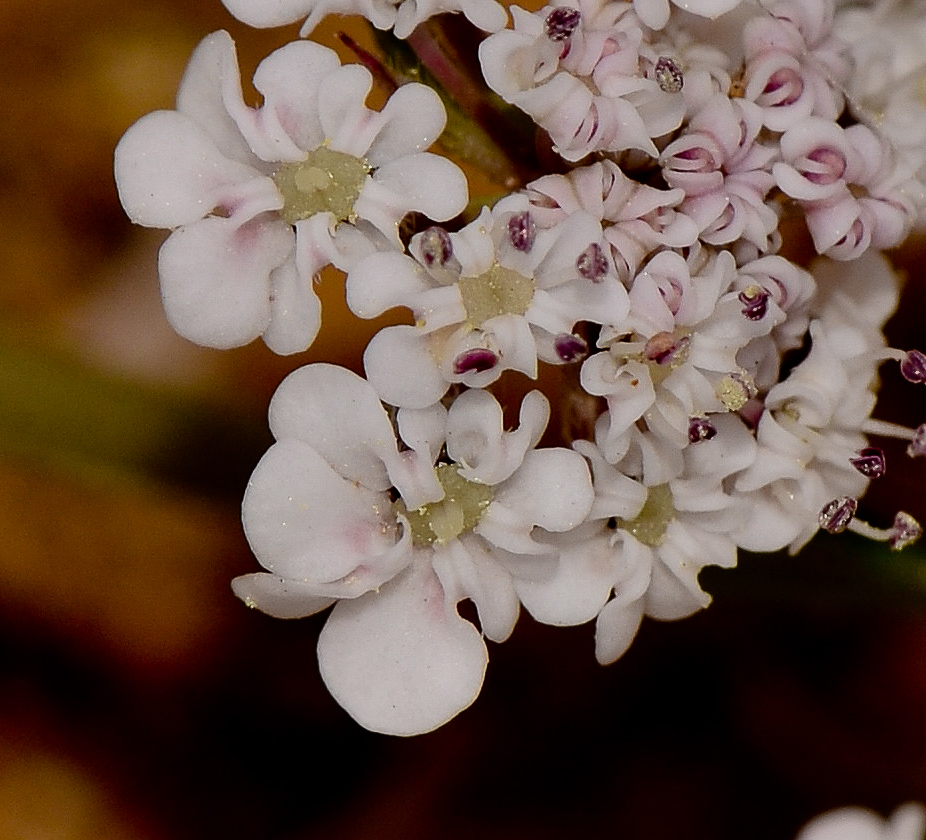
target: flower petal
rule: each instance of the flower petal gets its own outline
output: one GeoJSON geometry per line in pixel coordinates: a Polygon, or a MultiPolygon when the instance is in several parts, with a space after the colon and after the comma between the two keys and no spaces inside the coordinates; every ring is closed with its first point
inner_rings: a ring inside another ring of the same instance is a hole
{"type": "Polygon", "coordinates": [[[300,581],[296,581],[263,572],[239,576],[232,581],[233,593],[249,607],[257,609],[276,618],[286,619],[307,617],[323,610],[335,602],[335,598],[316,595],[312,587],[300,581]]]}
{"type": "Polygon", "coordinates": [[[179,334],[198,344],[223,349],[244,345],[261,335],[269,326],[271,318],[271,273],[287,261],[293,249],[294,238],[291,228],[276,219],[258,218],[241,225],[236,220],[219,217],[209,217],[175,230],[162,247],[158,258],[162,298],[168,320],[179,334]]]}
{"type": "Polygon", "coordinates": [[[270,428],[277,440],[295,439],[305,442],[322,455],[339,474],[349,480],[375,490],[387,490],[392,484],[384,465],[397,457],[396,441],[390,421],[378,397],[369,383],[353,372],[336,365],[317,363],[304,366],[288,375],[274,394],[269,409],[270,428]]]}
{"type": "Polygon", "coordinates": [[[425,733],[441,726],[473,702],[481,689],[488,658],[486,647],[477,629],[458,615],[453,604],[448,604],[443,587],[429,564],[422,564],[381,588],[360,598],[337,603],[317,642],[321,676],[332,695],[356,721],[368,730],[402,736],[425,733]]]}
{"type": "Polygon", "coordinates": [[[116,147],[114,171],[120,198],[127,215],[136,223],[151,227],[172,228],[198,221],[219,206],[231,214],[242,215],[241,222],[260,212],[282,208],[282,199],[272,181],[249,166],[226,158],[200,126],[187,116],[173,111],[157,111],[143,117],[128,130],[116,147]]]}
{"type": "Polygon", "coordinates": [[[387,495],[367,489],[339,475],[316,450],[302,441],[287,439],[272,446],[257,465],[246,490],[242,507],[242,519],[247,537],[254,553],[265,569],[287,578],[318,584],[341,580],[359,568],[375,567],[379,558],[386,558],[391,570],[393,562],[390,552],[397,540],[396,524],[387,495]]]}
{"type": "Polygon", "coordinates": [[[427,408],[441,398],[449,386],[429,350],[428,338],[413,327],[405,324],[381,329],[369,343],[364,354],[364,367],[368,379],[382,400],[392,405],[413,408],[427,408]]]}

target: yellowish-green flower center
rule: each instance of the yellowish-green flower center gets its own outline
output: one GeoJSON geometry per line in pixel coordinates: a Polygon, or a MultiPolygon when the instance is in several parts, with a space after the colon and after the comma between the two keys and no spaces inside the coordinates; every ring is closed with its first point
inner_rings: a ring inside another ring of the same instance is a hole
{"type": "Polygon", "coordinates": [[[535,289],[533,280],[525,277],[517,272],[495,263],[489,270],[475,277],[461,277],[459,283],[468,323],[477,329],[489,319],[505,314],[524,315],[532,302],[535,289]]]}
{"type": "Polygon", "coordinates": [[[676,515],[671,491],[668,484],[661,484],[649,488],[646,501],[638,516],[630,521],[618,519],[618,526],[631,534],[640,542],[652,548],[658,547],[664,542],[669,525],[674,519],[676,515]]]}
{"type": "Polygon", "coordinates": [[[282,219],[290,224],[322,212],[332,212],[339,222],[352,219],[354,212],[354,205],[372,168],[365,160],[322,146],[310,153],[304,161],[283,164],[272,177],[284,200],[284,206],[280,212],[282,219]]]}
{"type": "Polygon", "coordinates": [[[754,394],[754,386],[750,377],[745,372],[736,375],[730,374],[723,377],[717,388],[717,394],[720,401],[728,411],[735,412],[743,408],[754,394]]]}
{"type": "Polygon", "coordinates": [[[437,468],[437,477],[446,494],[442,500],[425,505],[415,510],[409,511],[400,499],[394,503],[395,510],[407,518],[411,528],[413,544],[418,547],[425,547],[434,544],[445,544],[473,530],[478,524],[493,498],[493,490],[491,486],[470,481],[460,475],[458,464],[440,464],[437,468]]]}

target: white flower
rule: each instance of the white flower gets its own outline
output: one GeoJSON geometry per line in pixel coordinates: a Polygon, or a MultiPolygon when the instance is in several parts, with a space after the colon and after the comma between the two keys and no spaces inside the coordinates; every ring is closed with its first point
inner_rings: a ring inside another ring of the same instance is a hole
{"type": "Polygon", "coordinates": [[[224,5],[235,17],[252,26],[259,27],[281,26],[306,18],[300,32],[303,37],[308,36],[321,20],[328,14],[348,15],[357,14],[363,16],[379,29],[394,28],[395,37],[407,38],[419,23],[437,14],[448,12],[461,12],[476,26],[486,31],[496,31],[504,27],[507,21],[507,15],[503,6],[493,0],[223,0],[224,5]]]}
{"type": "Polygon", "coordinates": [[[422,408],[440,399],[453,382],[480,388],[493,383],[504,370],[517,370],[535,379],[538,359],[557,365],[577,361],[588,349],[582,338],[571,333],[576,322],[620,323],[629,309],[627,294],[606,254],[599,220],[581,211],[548,228],[536,223],[526,195],[517,194],[507,197],[456,234],[435,227],[413,237],[410,247],[415,259],[395,253],[377,253],[361,261],[347,278],[348,305],[360,317],[373,318],[392,307],[407,306],[415,315],[415,326],[389,326],[374,336],[363,357],[367,376],[382,398],[393,405],[422,408]]]}
{"type": "Polygon", "coordinates": [[[922,840],[926,826],[926,808],[918,803],[908,803],[897,808],[889,819],[885,819],[869,809],[857,807],[849,807],[833,810],[814,818],[801,831],[795,840],[922,840]]]}
{"type": "Polygon", "coordinates": [[[897,304],[897,280],[884,257],[869,251],[863,258],[837,266],[823,260],[815,270],[821,289],[816,302],[820,316],[810,323],[811,348],[807,357],[767,393],[756,433],[759,449],[754,463],[736,478],[736,491],[750,495],[749,515],[736,535],[741,546],[754,551],[773,551],[788,545],[793,554],[815,534],[819,526],[818,514],[833,498],[861,496],[869,480],[853,467],[850,459],[868,445],[862,430],[874,407],[877,369],[885,343],[882,333],[883,323],[897,304]]]}
{"type": "Polygon", "coordinates": [[[503,432],[502,408],[487,391],[469,391],[458,397],[448,411],[438,404],[423,410],[400,409],[395,420],[405,448],[400,453],[389,417],[368,382],[342,368],[318,363],[299,369],[284,380],[270,404],[270,426],[277,440],[255,469],[243,502],[243,521],[250,544],[266,572],[237,578],[234,592],[252,606],[282,618],[310,615],[336,602],[318,643],[321,674],[333,695],[365,728],[403,736],[428,731],[446,722],[474,700],[482,683],[488,653],[477,628],[457,614],[456,603],[468,597],[475,603],[484,636],[503,642],[519,617],[515,580],[549,573],[557,553],[541,535],[572,530],[585,518],[593,499],[588,469],[580,455],[567,449],[534,449],[549,417],[548,401],[535,391],[524,397],[518,430],[503,432]]]}
{"type": "Polygon", "coordinates": [[[526,112],[551,135],[555,150],[567,160],[578,161],[590,152],[638,149],[655,158],[659,154],[653,140],[678,128],[686,111],[681,72],[673,58],[659,55],[647,38],[647,32],[626,4],[587,0],[578,0],[577,7],[549,6],[534,14],[515,6],[511,8],[515,28],[493,34],[480,45],[479,57],[488,86],[510,103],[526,112]]]}
{"type": "MultiPolygon", "coordinates": [[[[729,534],[737,526],[745,500],[727,494],[722,487],[725,477],[750,465],[756,451],[755,441],[742,420],[732,414],[716,418],[710,437],[690,444],[678,460],[674,474],[665,475],[661,464],[653,471],[652,452],[642,452],[615,467],[605,461],[600,451],[586,440],[574,444],[592,463],[596,496],[587,524],[566,538],[550,538],[561,547],[556,573],[552,577],[515,582],[523,604],[538,621],[558,625],[579,624],[596,618],[596,657],[605,665],[623,655],[635,635],[644,615],[663,620],[681,619],[706,606],[711,600],[698,583],[698,574],[705,565],[732,567],[736,562],[736,544],[729,534]]],[[[640,442],[645,450],[660,443],[644,440],[640,442]]]]}
{"type": "Polygon", "coordinates": [[[451,161],[423,152],[442,132],[447,117],[435,92],[416,83],[401,87],[378,113],[363,105],[372,85],[370,72],[356,64],[342,67],[334,51],[305,40],[288,44],[262,61],[253,80],[265,102],[253,109],[243,102],[234,44],[225,31],[208,35],[193,54],[178,95],[177,110],[150,113],[129,129],[116,150],[115,173],[122,203],[133,221],[148,226],[174,229],[160,252],[159,268],[163,300],[168,317],[177,332],[202,345],[225,348],[246,344],[260,335],[276,353],[297,353],[312,344],[320,324],[320,303],[312,287],[314,276],[329,263],[345,270],[360,256],[382,247],[399,249],[398,224],[406,213],[417,210],[439,221],[451,218],[466,205],[467,191],[463,173],[451,161]]]}

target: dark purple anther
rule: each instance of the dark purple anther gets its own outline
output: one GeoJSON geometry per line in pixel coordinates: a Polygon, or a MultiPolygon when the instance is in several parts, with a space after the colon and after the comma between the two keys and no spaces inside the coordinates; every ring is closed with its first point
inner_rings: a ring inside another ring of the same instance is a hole
{"type": "Polygon", "coordinates": [[[608,262],[603,250],[597,243],[592,243],[576,258],[576,268],[580,276],[593,282],[598,283],[607,275],[609,267],[608,262]]]}
{"type": "Polygon", "coordinates": [[[676,337],[674,333],[668,332],[660,332],[655,334],[647,341],[643,351],[643,356],[646,360],[661,365],[667,365],[683,359],[687,353],[691,340],[689,336],[676,337]]]}
{"type": "Polygon", "coordinates": [[[513,215],[508,222],[508,235],[513,247],[520,252],[527,253],[531,251],[535,240],[536,228],[534,221],[529,211],[523,211],[513,215]]]}
{"type": "Polygon", "coordinates": [[[563,41],[569,38],[579,25],[581,18],[580,10],[564,6],[555,8],[546,17],[544,23],[544,30],[548,38],[555,42],[563,41]]]}
{"type": "Polygon", "coordinates": [[[453,360],[453,374],[460,375],[471,373],[480,373],[492,369],[498,362],[498,355],[487,348],[472,348],[461,353],[453,360]]]}
{"type": "Polygon", "coordinates": [[[830,502],[819,513],[818,520],[820,528],[832,534],[836,534],[845,531],[857,511],[857,499],[843,496],[830,502]]]}
{"type": "Polygon", "coordinates": [[[677,93],[682,90],[684,83],[684,78],[681,69],[675,60],[666,56],[661,56],[657,61],[654,71],[655,80],[662,91],[668,93],[677,93]]]}
{"type": "Polygon", "coordinates": [[[892,550],[898,551],[915,542],[922,536],[922,528],[915,518],[900,510],[895,516],[889,540],[889,545],[892,550]]]}
{"type": "Polygon", "coordinates": [[[768,307],[769,295],[766,290],[758,286],[753,285],[739,293],[738,298],[743,305],[742,314],[750,320],[757,321],[765,317],[768,307]]]}
{"type": "Polygon", "coordinates": [[[442,267],[448,263],[453,255],[453,248],[449,233],[441,227],[433,226],[422,232],[420,243],[421,253],[426,267],[442,267]]]}
{"type": "Polygon", "coordinates": [[[921,384],[926,382],[926,355],[917,350],[911,350],[907,352],[905,359],[900,362],[900,370],[905,379],[915,384],[921,384]]]}
{"type": "Polygon", "coordinates": [[[882,477],[885,473],[886,469],[886,462],[883,450],[875,447],[868,447],[859,451],[856,457],[850,459],[850,463],[854,466],[857,471],[868,478],[875,479],[882,477]]]}
{"type": "Polygon", "coordinates": [[[561,360],[565,363],[569,363],[577,361],[585,357],[588,352],[588,345],[581,337],[571,334],[563,333],[556,336],[554,340],[554,349],[561,360]]]}
{"type": "Polygon", "coordinates": [[[717,428],[705,417],[691,417],[689,423],[688,436],[689,442],[693,444],[712,439],[717,435],[717,428]]]}
{"type": "Polygon", "coordinates": [[[914,430],[914,435],[906,451],[907,455],[912,458],[926,456],[926,422],[914,430]]]}

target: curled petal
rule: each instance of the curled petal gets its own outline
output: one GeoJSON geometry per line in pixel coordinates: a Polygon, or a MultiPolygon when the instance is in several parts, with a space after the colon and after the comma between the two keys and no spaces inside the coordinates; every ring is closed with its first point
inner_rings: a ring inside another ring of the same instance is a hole
{"type": "Polygon", "coordinates": [[[459,616],[429,564],[413,568],[378,591],[337,604],[321,633],[317,647],[321,675],[332,695],[356,721],[366,728],[381,733],[405,736],[424,733],[441,726],[472,703],[481,689],[488,658],[486,647],[477,629],[459,616]]]}
{"type": "Polygon", "coordinates": [[[461,466],[461,474],[469,480],[494,485],[510,477],[521,465],[527,451],[538,443],[549,418],[549,402],[539,391],[533,391],[526,395],[521,407],[519,429],[505,433],[501,406],[491,394],[480,390],[463,392],[454,402],[449,413],[446,440],[448,455],[461,466]]]}
{"type": "Polygon", "coordinates": [[[257,609],[276,618],[288,619],[307,617],[320,612],[335,602],[335,598],[317,595],[314,588],[300,581],[294,581],[267,573],[254,573],[235,578],[232,582],[232,588],[235,595],[251,608],[257,609]]]}
{"type": "Polygon", "coordinates": [[[613,599],[604,606],[597,619],[595,639],[596,657],[600,664],[610,664],[622,656],[629,647],[638,632],[644,613],[644,601],[642,597],[628,602],[618,599],[613,599]]]}
{"type": "Polygon", "coordinates": [[[286,355],[304,351],[313,343],[321,324],[321,303],[314,289],[312,280],[303,280],[294,263],[288,262],[271,273],[271,321],[263,336],[265,343],[274,353],[286,355]]]}
{"type": "Polygon", "coordinates": [[[425,151],[440,136],[446,124],[446,113],[438,95],[427,85],[413,83],[403,85],[394,92],[381,111],[384,123],[365,156],[375,168],[388,161],[411,154],[425,151]]]}

